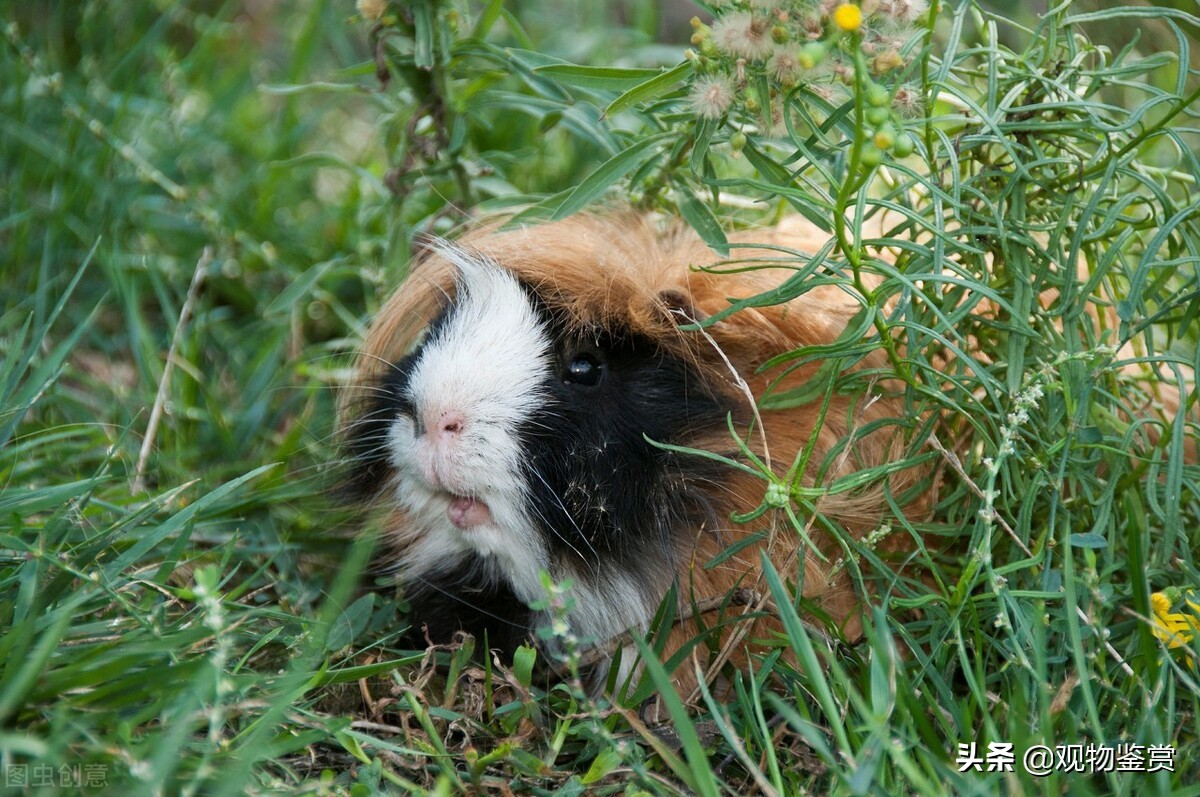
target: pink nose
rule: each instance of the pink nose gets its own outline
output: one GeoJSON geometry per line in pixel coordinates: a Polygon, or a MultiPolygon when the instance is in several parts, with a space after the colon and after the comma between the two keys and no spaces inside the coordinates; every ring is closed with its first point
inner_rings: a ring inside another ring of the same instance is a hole
{"type": "Polygon", "coordinates": [[[431,431],[433,436],[448,439],[459,436],[463,431],[465,424],[465,420],[461,413],[453,411],[443,412],[436,423],[427,426],[431,431]]]}

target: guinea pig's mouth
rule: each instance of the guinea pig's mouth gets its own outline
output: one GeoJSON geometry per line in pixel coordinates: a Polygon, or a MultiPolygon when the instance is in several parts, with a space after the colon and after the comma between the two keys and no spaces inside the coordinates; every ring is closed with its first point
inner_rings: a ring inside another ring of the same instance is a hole
{"type": "Polygon", "coordinates": [[[465,530],[475,528],[491,521],[492,517],[490,509],[485,502],[477,498],[456,495],[452,493],[444,493],[448,500],[447,517],[455,527],[465,530]]]}

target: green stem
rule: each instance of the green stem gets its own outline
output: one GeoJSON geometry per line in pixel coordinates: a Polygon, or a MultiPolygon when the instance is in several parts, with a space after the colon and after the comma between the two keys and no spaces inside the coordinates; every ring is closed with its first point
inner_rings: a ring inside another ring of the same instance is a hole
{"type": "Polygon", "coordinates": [[[922,86],[926,93],[925,99],[924,128],[927,162],[932,173],[936,170],[933,157],[935,140],[932,109],[935,101],[935,93],[931,85],[929,73],[929,66],[934,30],[940,10],[940,0],[931,0],[927,21],[927,27],[925,49],[921,65],[922,86]]]}
{"type": "Polygon", "coordinates": [[[855,90],[854,131],[846,179],[840,188],[835,201],[833,222],[839,249],[851,267],[855,289],[863,296],[872,311],[872,321],[894,371],[909,387],[918,387],[909,367],[900,355],[879,306],[879,294],[877,290],[868,288],[862,278],[862,254],[861,233],[851,242],[846,229],[846,212],[852,199],[869,181],[874,168],[859,170],[866,132],[865,115],[867,66],[861,49],[861,37],[858,33],[852,35],[852,44],[855,55],[855,90]]]}
{"type": "Polygon", "coordinates": [[[435,113],[438,126],[439,154],[444,153],[448,158],[459,192],[464,212],[473,206],[471,186],[469,176],[457,151],[449,151],[451,136],[450,132],[455,114],[449,100],[450,90],[442,58],[438,57],[435,61],[432,71],[437,107],[435,113]]]}

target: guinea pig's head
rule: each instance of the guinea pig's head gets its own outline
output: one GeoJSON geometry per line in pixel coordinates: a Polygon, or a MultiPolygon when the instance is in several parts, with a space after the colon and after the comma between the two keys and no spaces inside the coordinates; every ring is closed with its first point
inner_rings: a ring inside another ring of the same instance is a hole
{"type": "Polygon", "coordinates": [[[346,440],[352,463],[351,483],[361,497],[379,501],[387,510],[386,531],[393,544],[398,575],[409,590],[456,591],[464,602],[508,592],[525,605],[544,598],[541,571],[575,584],[571,629],[580,636],[603,640],[649,620],[677,571],[681,545],[712,519],[711,496],[718,466],[662,447],[686,445],[724,423],[738,401],[716,388],[688,351],[688,336],[679,329],[693,311],[682,289],[623,263],[607,270],[572,261],[570,252],[554,257],[505,257],[507,253],[441,242],[382,312],[366,342],[358,400],[347,415],[346,440]]]}

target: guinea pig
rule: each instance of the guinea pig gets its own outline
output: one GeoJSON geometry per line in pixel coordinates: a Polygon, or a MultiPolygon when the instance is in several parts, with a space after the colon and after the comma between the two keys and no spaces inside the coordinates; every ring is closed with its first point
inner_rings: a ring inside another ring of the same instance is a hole
{"type": "MultiPolygon", "coordinates": [[[[542,573],[571,585],[568,631],[585,644],[605,646],[631,629],[644,632],[671,587],[679,600],[667,652],[679,649],[702,630],[719,635],[706,647],[737,659],[740,642],[758,634],[740,616],[761,616],[760,551],[848,636],[856,635],[859,603],[845,570],[832,564],[844,553],[832,530],[862,536],[880,527],[883,507],[900,504],[920,474],[903,471],[886,476],[870,490],[824,495],[798,535],[777,508],[744,525],[730,518],[763,505],[769,483],[751,467],[750,452],[782,478],[802,450],[808,451],[802,483],[824,486],[847,474],[903,458],[904,410],[885,376],[889,372],[883,352],[869,352],[852,366],[865,389],[824,397],[828,380],[817,361],[766,367],[775,354],[830,343],[845,331],[861,306],[838,286],[819,279],[800,298],[777,306],[749,307],[704,325],[733,301],[778,287],[780,269],[702,269],[721,260],[690,229],[660,225],[643,215],[582,216],[523,229],[479,228],[456,242],[438,242],[414,265],[410,276],[378,313],[358,359],[356,386],[345,404],[343,428],[351,469],[348,486],[357,497],[381,507],[390,561],[410,603],[414,640],[447,641],[459,629],[510,651],[548,622],[542,573]],[[813,402],[789,409],[758,413],[754,404],[767,390],[786,391],[824,378],[813,402]],[[751,597],[738,603],[724,598],[739,588],[751,597]]],[[[800,220],[747,237],[773,248],[734,249],[739,260],[796,268],[799,261],[784,251],[809,253],[828,244],[828,236],[800,220]]]]}

